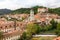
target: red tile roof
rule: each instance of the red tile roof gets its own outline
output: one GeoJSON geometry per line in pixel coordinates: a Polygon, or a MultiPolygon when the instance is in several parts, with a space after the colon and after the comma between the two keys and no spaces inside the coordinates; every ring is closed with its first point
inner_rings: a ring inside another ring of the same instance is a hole
{"type": "Polygon", "coordinates": [[[52,40],[60,40],[60,37],[56,37],[58,38],[56,38],[52,40]]]}

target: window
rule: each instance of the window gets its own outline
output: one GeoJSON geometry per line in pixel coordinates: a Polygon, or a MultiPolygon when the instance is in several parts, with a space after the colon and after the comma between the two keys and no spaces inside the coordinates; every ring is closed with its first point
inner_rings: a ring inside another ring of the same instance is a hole
{"type": "Polygon", "coordinates": [[[10,29],[12,27],[10,24],[10,29]]]}
{"type": "Polygon", "coordinates": [[[19,26],[19,24],[16,25],[19,26]]]}
{"type": "Polygon", "coordinates": [[[0,27],[1,29],[3,28],[1,27],[0,27]]]}
{"type": "Polygon", "coordinates": [[[4,27],[7,28],[7,26],[4,27]]]}

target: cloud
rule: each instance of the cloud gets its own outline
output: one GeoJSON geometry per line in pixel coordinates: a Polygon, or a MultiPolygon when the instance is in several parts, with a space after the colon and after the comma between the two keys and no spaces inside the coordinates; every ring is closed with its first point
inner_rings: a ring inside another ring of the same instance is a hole
{"type": "Polygon", "coordinates": [[[0,9],[5,8],[11,9],[13,10],[23,7],[27,7],[25,8],[37,5],[49,7],[60,7],[60,0],[0,0],[0,9]]]}

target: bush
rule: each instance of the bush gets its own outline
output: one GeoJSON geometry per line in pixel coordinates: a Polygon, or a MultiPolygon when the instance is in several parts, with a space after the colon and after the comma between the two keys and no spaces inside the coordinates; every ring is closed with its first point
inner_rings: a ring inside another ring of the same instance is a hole
{"type": "Polygon", "coordinates": [[[56,35],[60,36],[60,30],[57,30],[55,31],[56,35]]]}

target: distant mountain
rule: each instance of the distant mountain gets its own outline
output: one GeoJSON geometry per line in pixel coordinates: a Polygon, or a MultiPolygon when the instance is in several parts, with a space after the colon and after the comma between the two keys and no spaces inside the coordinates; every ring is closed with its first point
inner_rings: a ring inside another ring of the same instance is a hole
{"type": "Polygon", "coordinates": [[[8,14],[13,11],[9,9],[0,9],[0,15],[7,14],[8,14]]]}

